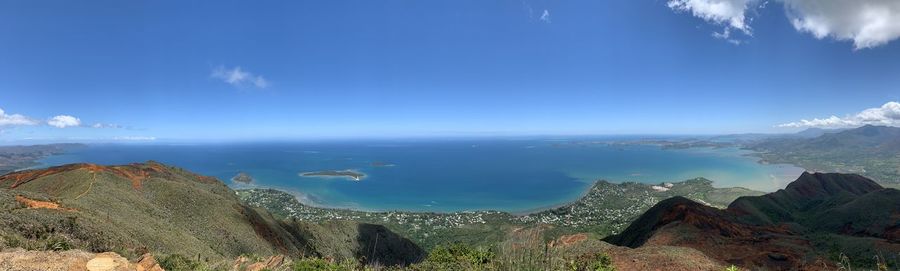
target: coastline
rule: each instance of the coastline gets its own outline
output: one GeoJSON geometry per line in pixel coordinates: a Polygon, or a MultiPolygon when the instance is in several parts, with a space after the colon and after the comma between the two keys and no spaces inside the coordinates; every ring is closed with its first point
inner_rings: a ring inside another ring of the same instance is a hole
{"type": "Polygon", "coordinates": [[[425,214],[448,215],[466,213],[501,213],[516,217],[525,216],[570,206],[585,198],[599,182],[605,182],[605,180],[597,180],[591,182],[584,190],[579,193],[577,198],[556,204],[548,205],[540,207],[531,208],[519,211],[508,211],[492,209],[467,210],[449,211],[432,211],[414,210],[365,208],[360,206],[346,205],[327,205],[317,202],[310,197],[309,194],[292,189],[273,186],[247,186],[233,188],[236,190],[269,189],[292,195],[298,202],[308,207],[326,210],[354,212],[358,212],[371,214],[386,213],[425,214]]]}
{"type": "MultiPolygon", "coordinates": [[[[294,188],[286,181],[277,181],[273,183],[266,183],[265,181],[254,188],[271,188],[297,195],[298,200],[305,205],[318,208],[376,213],[381,212],[428,213],[447,214],[469,212],[501,212],[517,216],[523,216],[566,207],[578,202],[591,192],[598,180],[602,179],[614,184],[629,182],[629,179],[609,178],[593,178],[589,176],[598,174],[593,174],[575,178],[587,183],[583,188],[573,189],[563,197],[556,201],[546,201],[527,207],[528,203],[519,205],[525,205],[525,208],[507,208],[506,206],[468,209],[459,208],[455,209],[453,204],[445,206],[426,206],[427,201],[423,202],[422,206],[411,204],[411,208],[404,206],[383,208],[375,207],[369,208],[355,204],[350,196],[338,200],[337,204],[324,204],[328,194],[320,194],[324,190],[305,190],[309,193],[296,192],[304,188],[294,188]],[[322,195],[323,198],[316,198],[316,194],[322,195]]],[[[687,179],[682,177],[672,178],[664,178],[660,175],[648,175],[650,180],[641,180],[636,182],[647,185],[658,184],[664,182],[675,182],[687,179]]],[[[742,150],[747,153],[732,153],[727,156],[745,156],[749,159],[759,159],[749,150],[742,150]]],[[[731,185],[717,181],[712,186],[716,188],[741,187],[748,187],[741,185],[731,185]]],[[[309,178],[351,178],[344,176],[302,176],[309,178]]],[[[689,149],[700,149],[719,150],[724,149],[704,146],[697,146],[689,149]]],[[[659,144],[642,144],[654,147],[654,149],[661,148],[659,144]]],[[[250,187],[231,186],[236,189],[245,189],[250,187]]],[[[222,179],[227,183],[230,178],[222,179]]],[[[772,173],[778,176],[778,171],[772,173]]],[[[229,167],[236,167],[233,163],[229,167]]],[[[359,179],[366,179],[368,175],[359,179]]],[[[71,152],[66,152],[61,155],[65,155],[71,152]]],[[[693,175],[697,177],[706,175],[693,175]]],[[[172,164],[178,166],[182,164],[172,164]]]]}
{"type": "Polygon", "coordinates": [[[543,212],[567,207],[577,203],[587,197],[594,188],[599,182],[609,182],[601,179],[588,182],[590,184],[582,191],[581,191],[575,199],[566,201],[560,203],[527,209],[519,211],[504,211],[514,216],[525,216],[539,213],[543,212]]]}

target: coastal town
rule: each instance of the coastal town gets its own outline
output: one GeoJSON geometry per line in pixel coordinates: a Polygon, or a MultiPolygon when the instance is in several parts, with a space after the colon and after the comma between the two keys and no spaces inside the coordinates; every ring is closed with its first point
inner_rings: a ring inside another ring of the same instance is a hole
{"type": "Polygon", "coordinates": [[[295,195],[275,189],[253,189],[237,190],[238,197],[249,205],[266,209],[277,216],[298,221],[319,222],[337,220],[348,220],[386,225],[390,228],[426,243],[428,238],[455,233],[461,231],[475,231],[506,226],[511,227],[536,223],[551,225],[572,231],[590,231],[605,234],[614,234],[620,232],[634,219],[659,201],[675,196],[683,196],[714,207],[723,207],[732,200],[740,196],[762,194],[759,192],[745,189],[723,188],[714,188],[711,180],[697,178],[685,181],[655,185],[631,182],[617,184],[605,181],[597,181],[583,197],[572,203],[564,206],[526,214],[515,214],[498,211],[467,211],[447,213],[391,211],[370,212],[354,210],[317,207],[301,203],[295,195]]]}

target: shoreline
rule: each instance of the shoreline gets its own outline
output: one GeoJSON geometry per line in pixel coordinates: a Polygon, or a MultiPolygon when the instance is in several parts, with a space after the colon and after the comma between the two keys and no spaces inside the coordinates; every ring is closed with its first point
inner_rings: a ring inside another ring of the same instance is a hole
{"type": "MultiPolygon", "coordinates": [[[[516,216],[522,216],[562,208],[573,204],[585,198],[591,191],[599,180],[604,180],[609,183],[618,184],[635,181],[622,180],[618,181],[605,178],[598,178],[591,180],[582,177],[583,182],[589,183],[585,187],[554,203],[542,204],[536,206],[510,210],[486,208],[482,209],[434,210],[428,207],[418,206],[411,208],[368,208],[354,204],[339,204],[331,205],[316,201],[313,194],[299,193],[293,189],[265,186],[257,186],[253,188],[270,188],[297,195],[306,195],[297,197],[298,201],[303,204],[312,207],[326,209],[355,211],[373,213],[384,212],[431,213],[448,214],[470,212],[501,212],[516,216]]],[[[740,152],[733,155],[755,160],[758,164],[761,157],[757,156],[758,151],[735,147],[740,152]]],[[[303,176],[303,174],[323,172],[324,171],[300,172],[299,175],[304,178],[321,178],[325,179],[336,178],[342,178],[354,181],[358,181],[350,176],[331,176],[323,175],[303,176]]],[[[674,182],[670,179],[663,178],[663,180],[653,181],[638,181],[638,183],[649,185],[658,184],[664,182],[674,182]]],[[[705,149],[716,150],[720,148],[705,146],[697,146],[686,149],[705,149]]],[[[747,186],[717,186],[718,182],[713,182],[713,188],[745,187],[747,186]]],[[[634,144],[661,148],[660,144],[634,144]]],[[[61,153],[50,155],[44,158],[68,154],[71,150],[61,153]]],[[[368,178],[365,174],[357,172],[361,174],[359,181],[368,178]]],[[[231,187],[235,189],[246,189],[251,187],[231,187]]],[[[791,164],[783,164],[793,167],[801,168],[791,164]]],[[[394,164],[386,163],[385,166],[394,164]]],[[[772,165],[782,165],[780,164],[768,164],[772,165]]],[[[682,149],[671,150],[678,151],[682,149]]]]}
{"type": "MultiPolygon", "coordinates": [[[[289,189],[274,187],[254,187],[245,189],[270,189],[286,193],[292,195],[300,203],[308,207],[328,210],[358,212],[371,214],[388,213],[425,214],[448,215],[467,213],[499,213],[506,214],[513,217],[521,217],[538,214],[545,212],[568,207],[582,200],[589,195],[598,184],[603,183],[618,185],[625,183],[632,183],[649,187],[653,186],[654,184],[630,181],[615,182],[603,179],[599,179],[590,182],[586,189],[580,192],[575,199],[555,204],[526,209],[515,211],[511,211],[491,209],[473,210],[445,211],[429,211],[413,210],[391,209],[376,209],[360,208],[345,206],[329,206],[316,203],[310,202],[310,198],[307,194],[289,189]]],[[[723,189],[738,188],[765,193],[765,192],[737,186],[725,187],[716,187],[709,185],[715,189],[723,189]]],[[[680,181],[668,183],[683,183],[694,179],[686,179],[680,181]]]]}

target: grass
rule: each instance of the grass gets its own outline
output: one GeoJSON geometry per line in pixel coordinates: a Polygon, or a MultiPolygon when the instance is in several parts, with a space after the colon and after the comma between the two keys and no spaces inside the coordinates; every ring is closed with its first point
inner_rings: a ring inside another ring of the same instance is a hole
{"type": "Polygon", "coordinates": [[[135,188],[132,180],[113,173],[83,168],[65,171],[33,180],[12,190],[0,189],[0,232],[6,247],[18,247],[41,250],[63,250],[75,248],[93,252],[117,251],[127,258],[133,259],[144,253],[198,255],[213,259],[232,259],[240,255],[249,253],[269,255],[274,254],[299,255],[307,250],[288,237],[279,224],[265,219],[263,215],[243,205],[229,188],[219,182],[205,182],[194,175],[175,168],[149,163],[137,167],[161,167],[164,171],[151,173],[149,177],[143,180],[140,188],[135,188]],[[73,210],[27,209],[13,198],[19,195],[36,200],[55,202],[73,210]],[[279,246],[275,246],[269,238],[281,239],[279,246]]]}

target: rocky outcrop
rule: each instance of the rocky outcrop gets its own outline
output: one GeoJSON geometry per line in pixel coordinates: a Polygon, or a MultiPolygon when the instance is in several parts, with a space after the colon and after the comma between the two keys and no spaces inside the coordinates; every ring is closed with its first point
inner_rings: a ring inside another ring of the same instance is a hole
{"type": "Polygon", "coordinates": [[[142,256],[140,260],[135,262],[130,262],[125,258],[113,252],[96,253],[92,253],[79,250],[73,250],[60,252],[48,251],[36,251],[13,250],[0,252],[0,270],[37,271],[164,271],[149,254],[142,256]]]}

